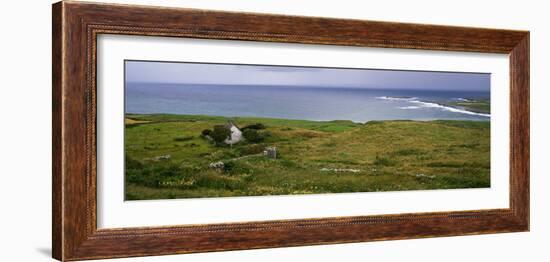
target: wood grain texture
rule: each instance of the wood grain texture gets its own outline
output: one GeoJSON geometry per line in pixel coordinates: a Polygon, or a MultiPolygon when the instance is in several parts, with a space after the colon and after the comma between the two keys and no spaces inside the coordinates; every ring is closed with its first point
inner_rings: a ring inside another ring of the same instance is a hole
{"type": "Polygon", "coordinates": [[[529,32],[520,31],[367,21],[222,12],[201,10],[71,2],[60,2],[53,5],[53,68],[52,117],[53,135],[52,141],[53,167],[53,257],[63,261],[88,259],[167,254],[351,242],[525,231],[529,229],[529,32]],[[116,34],[296,43],[472,52],[503,53],[510,55],[511,117],[510,208],[490,210],[307,219],[259,222],[173,226],[144,228],[96,229],[96,44],[98,34],[116,34]]]}
{"type": "Polygon", "coordinates": [[[61,30],[62,26],[61,9],[61,4],[53,5],[52,12],[52,66],[52,154],[52,205],[52,256],[57,258],[61,257],[62,251],[61,241],[62,237],[62,227],[63,219],[62,208],[63,198],[61,165],[62,153],[61,149],[62,131],[61,103],[62,99],[61,93],[62,87],[61,83],[62,67],[62,43],[63,43],[61,30]]]}
{"type": "Polygon", "coordinates": [[[511,106],[510,131],[510,191],[510,203],[511,207],[516,213],[517,217],[521,219],[528,229],[529,226],[529,209],[530,211],[529,196],[530,183],[529,174],[529,156],[530,134],[529,90],[530,80],[529,33],[526,33],[525,37],[517,44],[510,54],[510,102],[511,106]]]}

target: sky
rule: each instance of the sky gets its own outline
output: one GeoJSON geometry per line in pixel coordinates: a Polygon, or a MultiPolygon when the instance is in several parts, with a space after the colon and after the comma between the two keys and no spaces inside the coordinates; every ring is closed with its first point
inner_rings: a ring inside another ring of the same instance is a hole
{"type": "Polygon", "coordinates": [[[220,64],[140,61],[126,61],[125,81],[130,82],[153,83],[188,84],[236,85],[273,86],[290,86],[360,88],[381,89],[463,91],[475,91],[490,92],[490,74],[471,73],[413,71],[362,69],[278,66],[260,65],[220,64]]]}

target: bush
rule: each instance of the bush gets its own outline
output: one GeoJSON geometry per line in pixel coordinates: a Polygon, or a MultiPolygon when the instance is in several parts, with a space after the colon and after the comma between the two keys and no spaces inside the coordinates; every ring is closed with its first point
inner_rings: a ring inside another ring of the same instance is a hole
{"type": "Polygon", "coordinates": [[[162,178],[166,178],[179,176],[181,171],[179,167],[175,165],[171,165],[169,166],[156,168],[156,173],[158,173],[162,178]]]}
{"type": "Polygon", "coordinates": [[[125,168],[128,169],[141,169],[143,168],[143,164],[140,162],[134,159],[128,155],[126,153],[125,158],[125,168]]]}
{"type": "Polygon", "coordinates": [[[255,129],[245,129],[242,134],[244,138],[248,141],[252,143],[258,143],[264,140],[265,137],[255,129]]]}
{"type": "Polygon", "coordinates": [[[377,154],[374,163],[374,165],[381,166],[395,166],[395,161],[386,157],[379,157],[377,154]]]}
{"type": "Polygon", "coordinates": [[[183,142],[188,141],[193,139],[193,137],[191,136],[187,136],[183,137],[178,137],[174,138],[174,141],[179,142],[183,142]]]}
{"type": "Polygon", "coordinates": [[[265,129],[266,128],[264,124],[260,123],[258,123],[254,124],[248,125],[242,128],[242,130],[250,129],[257,130],[265,129]]]}
{"type": "Polygon", "coordinates": [[[210,136],[212,132],[212,130],[208,129],[206,129],[201,132],[202,136],[210,136]]]}
{"type": "Polygon", "coordinates": [[[242,147],[239,150],[240,156],[252,155],[257,154],[263,153],[265,147],[259,144],[252,144],[254,145],[250,145],[242,147]]]}
{"type": "Polygon", "coordinates": [[[228,162],[224,162],[224,166],[223,170],[224,174],[229,175],[234,175],[245,174],[250,173],[250,169],[247,166],[237,162],[233,161],[226,161],[228,162]]]}
{"type": "Polygon", "coordinates": [[[231,133],[230,129],[222,125],[216,125],[213,130],[210,134],[210,135],[214,141],[218,144],[222,144],[231,134],[231,133]]]}
{"type": "Polygon", "coordinates": [[[180,181],[183,179],[189,178],[190,174],[194,174],[198,172],[198,168],[193,166],[189,167],[182,167],[172,164],[168,164],[152,163],[148,165],[138,164],[138,162],[127,157],[126,163],[127,163],[125,175],[126,182],[147,187],[157,188],[170,186],[169,182],[180,181]]]}
{"type": "Polygon", "coordinates": [[[230,172],[235,167],[235,163],[230,161],[229,162],[225,162],[224,165],[223,170],[224,168],[224,172],[230,172]]]}
{"type": "Polygon", "coordinates": [[[151,168],[145,168],[140,170],[136,169],[126,169],[126,171],[125,178],[127,182],[144,186],[151,187],[155,187],[155,188],[160,186],[160,181],[163,179],[151,168]]]}

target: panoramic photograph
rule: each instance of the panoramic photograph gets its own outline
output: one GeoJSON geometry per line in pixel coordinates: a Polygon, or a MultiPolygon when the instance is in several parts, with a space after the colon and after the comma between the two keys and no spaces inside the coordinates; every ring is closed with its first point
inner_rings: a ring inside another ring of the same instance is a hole
{"type": "Polygon", "coordinates": [[[290,66],[125,60],[124,67],[125,129],[125,200],[138,200],[340,193],[481,188],[490,187],[490,73],[474,73],[290,66]]]}

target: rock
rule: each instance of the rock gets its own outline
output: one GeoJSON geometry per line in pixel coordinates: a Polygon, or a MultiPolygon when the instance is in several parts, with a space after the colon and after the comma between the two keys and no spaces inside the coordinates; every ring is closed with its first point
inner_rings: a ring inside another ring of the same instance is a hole
{"type": "Polygon", "coordinates": [[[416,174],[415,177],[423,177],[432,179],[436,177],[435,175],[430,175],[420,174],[416,174]]]}
{"type": "Polygon", "coordinates": [[[323,168],[319,170],[323,172],[345,172],[358,173],[362,171],[359,169],[354,169],[348,168],[350,169],[340,168],[342,169],[334,168],[323,168]]]}
{"type": "Polygon", "coordinates": [[[171,155],[163,155],[159,156],[150,158],[145,158],[144,160],[160,161],[161,160],[169,160],[171,157],[171,155]]]}
{"type": "Polygon", "coordinates": [[[265,153],[263,154],[269,158],[274,159],[278,158],[277,157],[277,151],[276,147],[266,147],[263,153],[265,153]]]}
{"type": "Polygon", "coordinates": [[[213,162],[209,164],[209,168],[216,169],[222,169],[226,166],[225,165],[222,161],[217,161],[219,162],[213,162]]]}

